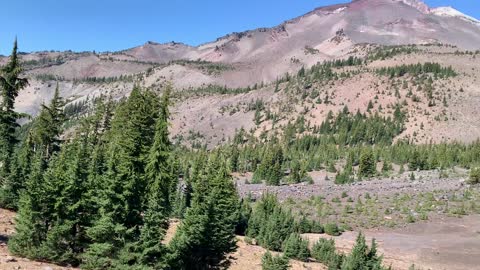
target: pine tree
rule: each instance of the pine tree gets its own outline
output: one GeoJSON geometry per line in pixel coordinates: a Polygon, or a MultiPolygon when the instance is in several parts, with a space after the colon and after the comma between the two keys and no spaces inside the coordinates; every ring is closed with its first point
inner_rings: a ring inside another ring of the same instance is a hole
{"type": "Polygon", "coordinates": [[[160,106],[160,114],[156,124],[156,128],[155,132],[154,141],[147,158],[145,172],[147,185],[150,189],[149,193],[159,197],[157,201],[162,203],[163,214],[168,217],[172,210],[172,204],[173,194],[177,186],[176,176],[172,174],[172,170],[173,162],[171,152],[172,148],[168,136],[168,119],[169,115],[168,108],[169,102],[170,90],[168,87],[162,98],[160,106]]]}
{"type": "Polygon", "coordinates": [[[145,174],[145,170],[148,154],[153,143],[156,123],[159,113],[159,101],[157,96],[149,90],[142,90],[135,86],[128,99],[117,107],[109,134],[109,143],[107,148],[106,172],[101,176],[99,218],[86,232],[92,243],[87,249],[82,267],[89,269],[105,269],[111,267],[115,262],[119,251],[124,247],[125,243],[135,241],[140,233],[140,228],[143,224],[142,213],[146,210],[147,194],[145,174]]]}
{"type": "Polygon", "coordinates": [[[360,157],[359,174],[362,176],[367,177],[371,177],[375,175],[376,173],[376,161],[373,153],[370,149],[365,149],[360,157]]]}
{"type": "Polygon", "coordinates": [[[373,239],[370,249],[366,243],[364,235],[361,232],[357,237],[355,245],[352,250],[350,254],[346,257],[342,264],[341,269],[344,270],[381,270],[385,269],[382,265],[382,257],[377,255],[376,243],[373,239]]]}
{"type": "Polygon", "coordinates": [[[85,137],[77,135],[73,142],[63,146],[57,158],[52,160],[43,180],[45,185],[55,194],[52,213],[52,217],[45,241],[42,246],[42,258],[62,264],[78,265],[81,259],[80,256],[88,245],[89,241],[86,236],[86,229],[92,225],[91,220],[95,213],[90,212],[88,201],[85,197],[89,188],[87,180],[88,176],[88,162],[89,152],[88,137],[85,137]]]}
{"type": "Polygon", "coordinates": [[[88,174],[87,183],[88,189],[85,197],[90,213],[94,213],[97,215],[91,216],[92,220],[97,220],[99,212],[100,204],[99,199],[102,194],[104,176],[107,170],[107,150],[113,112],[113,103],[110,98],[106,101],[103,96],[95,101],[95,113],[82,122],[83,128],[83,136],[87,136],[91,154],[88,166],[88,174]]]}
{"type": "Polygon", "coordinates": [[[328,240],[321,237],[314,245],[311,252],[314,259],[326,265],[331,269],[340,269],[343,260],[343,256],[336,253],[335,243],[333,239],[328,240]]]}
{"type": "Polygon", "coordinates": [[[288,258],[280,256],[272,256],[272,254],[271,253],[267,251],[262,257],[262,270],[286,270],[290,268],[288,258]]]}
{"type": "Polygon", "coordinates": [[[247,232],[247,236],[257,239],[258,243],[265,248],[276,251],[280,251],[284,242],[294,231],[295,227],[295,223],[291,213],[282,209],[277,200],[276,196],[269,194],[265,194],[262,198],[256,205],[249,221],[247,232]]]}
{"type": "Polygon", "coordinates": [[[236,250],[236,242],[234,232],[236,224],[238,220],[238,196],[232,180],[227,171],[228,166],[218,153],[211,158],[203,176],[195,183],[192,203],[186,214],[184,219],[171,243],[171,247],[173,254],[171,262],[174,269],[216,269],[228,265],[227,254],[236,250]]]}
{"type": "Polygon", "coordinates": [[[268,145],[265,149],[262,159],[261,163],[255,171],[253,178],[253,182],[260,182],[264,180],[269,185],[279,185],[283,174],[282,169],[282,165],[284,161],[283,152],[282,148],[278,146],[273,145],[268,145]]]}
{"type": "Polygon", "coordinates": [[[292,233],[286,240],[283,245],[283,250],[284,254],[287,258],[296,259],[302,261],[307,261],[310,256],[310,252],[308,246],[308,240],[303,239],[300,235],[296,233],[292,233]]]}
{"type": "Polygon", "coordinates": [[[17,50],[17,41],[15,38],[12,53],[7,64],[0,69],[0,87],[2,99],[0,106],[0,185],[3,184],[2,178],[7,177],[10,171],[10,164],[12,155],[14,151],[14,147],[17,142],[17,138],[15,136],[15,130],[18,126],[17,122],[16,122],[20,115],[14,111],[15,100],[18,95],[20,90],[24,89],[28,84],[28,80],[20,77],[22,70],[19,60],[17,50]]]}
{"type": "Polygon", "coordinates": [[[30,175],[31,171],[31,164],[33,160],[34,156],[34,147],[31,133],[30,131],[21,146],[16,152],[13,158],[15,162],[11,164],[12,168],[10,173],[5,180],[4,185],[2,189],[0,189],[0,206],[5,208],[17,210],[18,206],[19,196],[22,190],[25,188],[26,182],[30,175]]]}
{"type": "Polygon", "coordinates": [[[147,266],[153,269],[165,269],[168,265],[168,260],[169,250],[162,242],[165,235],[165,230],[168,226],[168,217],[163,214],[165,214],[163,198],[161,193],[151,194],[148,204],[148,208],[145,213],[144,218],[144,223],[140,231],[140,234],[137,240],[126,244],[119,253],[118,260],[113,264],[119,267],[125,267],[125,269],[135,269],[147,266]]]}
{"type": "Polygon", "coordinates": [[[59,93],[59,86],[58,82],[52,99],[48,106],[43,105],[40,113],[34,123],[33,130],[33,137],[35,144],[35,149],[41,149],[45,156],[45,160],[48,161],[53,154],[59,151],[61,142],[60,137],[62,133],[62,127],[65,117],[63,110],[64,102],[59,93]]]}
{"type": "MultiPolygon", "coordinates": [[[[35,121],[32,133],[33,147],[35,155],[33,162],[34,166],[25,184],[25,190],[20,196],[18,220],[16,226],[16,234],[9,244],[12,252],[25,256],[41,259],[51,259],[63,261],[64,257],[51,254],[49,249],[45,247],[45,242],[47,238],[53,242],[60,240],[51,235],[54,220],[59,218],[59,207],[68,207],[68,203],[63,201],[64,197],[60,193],[62,186],[66,184],[62,180],[66,175],[64,174],[67,170],[70,158],[70,153],[58,156],[53,154],[59,150],[59,137],[61,133],[61,127],[63,123],[63,103],[58,93],[58,86],[57,86],[54,97],[49,107],[43,106],[40,116],[35,121]],[[50,159],[52,159],[53,165],[49,166],[50,159]]],[[[25,156],[32,157],[31,146],[31,142],[25,144],[25,156]]],[[[72,260],[72,256],[67,256],[66,261],[72,260]]],[[[60,252],[65,255],[69,250],[60,252]]],[[[76,189],[76,183],[72,185],[76,189]]]]}
{"type": "Polygon", "coordinates": [[[45,239],[51,219],[51,208],[53,205],[52,194],[44,184],[43,179],[43,175],[46,165],[43,157],[43,153],[39,152],[35,154],[32,164],[32,170],[26,184],[25,190],[20,195],[17,218],[15,228],[16,233],[10,239],[8,245],[10,251],[14,254],[26,257],[39,258],[39,248],[45,239]]]}
{"type": "Polygon", "coordinates": [[[168,87],[162,98],[160,106],[160,114],[157,120],[154,141],[147,158],[145,173],[147,185],[148,200],[143,222],[138,239],[127,244],[121,252],[120,250],[119,259],[120,264],[130,267],[135,266],[149,266],[155,269],[164,269],[167,265],[167,257],[168,251],[162,242],[165,232],[168,227],[168,218],[171,212],[171,198],[172,186],[176,187],[175,175],[172,172],[171,144],[168,137],[168,111],[170,90],[168,87]]]}
{"type": "Polygon", "coordinates": [[[246,231],[248,227],[249,220],[252,214],[252,209],[250,205],[251,203],[251,199],[247,197],[248,198],[242,198],[240,202],[239,218],[237,222],[235,230],[235,234],[240,235],[245,235],[246,231]]]}

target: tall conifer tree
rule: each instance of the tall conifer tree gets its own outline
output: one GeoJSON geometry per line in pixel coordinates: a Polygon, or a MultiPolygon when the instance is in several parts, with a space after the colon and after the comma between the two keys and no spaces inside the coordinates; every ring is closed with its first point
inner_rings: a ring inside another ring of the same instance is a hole
{"type": "Polygon", "coordinates": [[[17,121],[19,114],[14,111],[15,100],[21,90],[25,88],[28,84],[28,80],[20,77],[22,72],[17,50],[17,40],[15,39],[12,53],[7,64],[0,69],[0,87],[2,98],[0,106],[0,184],[3,184],[1,179],[7,177],[10,170],[10,163],[11,159],[17,139],[15,136],[15,130],[18,126],[17,121]]]}

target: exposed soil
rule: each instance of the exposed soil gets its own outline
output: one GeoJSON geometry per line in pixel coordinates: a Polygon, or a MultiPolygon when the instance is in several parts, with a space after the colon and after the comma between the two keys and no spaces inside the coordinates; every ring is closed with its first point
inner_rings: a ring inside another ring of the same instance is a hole
{"type": "MultiPolygon", "coordinates": [[[[237,244],[238,244],[238,250],[234,253],[232,255],[231,265],[228,269],[237,270],[244,270],[261,269],[261,259],[266,251],[265,249],[259,246],[250,245],[245,242],[243,237],[239,237],[237,244]]],[[[328,268],[323,265],[319,263],[313,262],[303,262],[292,260],[291,259],[290,264],[292,270],[323,270],[328,268]]]]}
{"type": "MultiPolygon", "coordinates": [[[[429,222],[418,223],[395,229],[382,229],[365,231],[368,240],[374,237],[379,245],[379,251],[384,254],[384,260],[387,265],[392,265],[394,269],[407,269],[414,263],[416,269],[453,270],[464,270],[477,269],[480,264],[480,215],[472,215],[460,219],[456,218],[446,218],[429,222]]],[[[357,236],[357,232],[347,232],[335,238],[336,244],[338,249],[345,252],[349,252],[353,245],[357,236]]],[[[304,236],[312,242],[316,241],[320,237],[328,237],[324,235],[309,234],[304,236]]]]}

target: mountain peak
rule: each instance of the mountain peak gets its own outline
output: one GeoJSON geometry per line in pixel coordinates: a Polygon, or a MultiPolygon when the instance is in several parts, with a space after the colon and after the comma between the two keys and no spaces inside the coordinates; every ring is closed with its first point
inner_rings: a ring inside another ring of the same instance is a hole
{"type": "Polygon", "coordinates": [[[425,14],[426,14],[430,13],[430,9],[423,1],[419,0],[352,0],[352,3],[359,2],[384,2],[399,2],[412,7],[416,9],[425,14]]]}
{"type": "Polygon", "coordinates": [[[475,24],[480,25],[480,21],[477,19],[473,17],[467,15],[461,12],[450,6],[446,6],[448,7],[441,7],[435,8],[431,10],[432,14],[445,17],[456,17],[461,19],[467,21],[471,22],[475,24]]]}
{"type": "Polygon", "coordinates": [[[407,5],[411,6],[421,11],[421,12],[426,14],[430,12],[430,9],[423,1],[419,0],[392,0],[398,2],[402,2],[407,5]]]}

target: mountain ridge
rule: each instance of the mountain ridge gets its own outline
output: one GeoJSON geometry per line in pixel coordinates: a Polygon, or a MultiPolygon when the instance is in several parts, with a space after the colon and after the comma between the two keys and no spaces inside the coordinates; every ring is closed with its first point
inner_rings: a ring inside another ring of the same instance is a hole
{"type": "Polygon", "coordinates": [[[423,142],[448,140],[471,141],[469,134],[452,134],[454,130],[468,130],[470,134],[479,134],[480,128],[476,123],[480,121],[477,107],[480,90],[476,78],[480,69],[477,59],[480,50],[480,27],[450,9],[442,16],[435,15],[435,9],[425,10],[419,1],[381,0],[358,0],[348,3],[322,7],[271,28],[262,28],[226,35],[211,42],[195,46],[178,42],[158,43],[150,40],[139,46],[117,52],[96,53],[50,52],[26,54],[21,56],[25,66],[25,73],[30,79],[30,86],[21,92],[16,105],[18,111],[36,115],[41,104],[51,99],[56,81],[60,83],[61,94],[71,104],[81,104],[100,95],[109,95],[118,100],[129,95],[134,84],[160,91],[168,83],[173,83],[176,95],[182,96],[173,110],[175,117],[172,134],[189,138],[189,131],[205,134],[211,144],[221,143],[222,137],[231,137],[241,127],[249,130],[255,127],[254,113],[245,105],[261,99],[271,111],[284,107],[293,110],[284,121],[296,121],[290,118],[305,114],[304,108],[311,108],[311,117],[304,116],[313,123],[319,124],[329,110],[336,112],[345,105],[354,110],[365,111],[369,102],[378,96],[382,109],[394,106],[397,100],[392,91],[399,86],[394,82],[386,82],[374,71],[384,67],[396,67],[434,61],[444,67],[452,66],[459,76],[442,80],[433,85],[437,93],[424,97],[424,93],[413,88],[415,78],[400,78],[410,87],[400,92],[413,116],[429,113],[418,120],[411,119],[412,123],[422,121],[426,127],[423,131],[413,124],[405,134],[423,134],[423,142]],[[301,70],[308,70],[320,63],[342,61],[353,57],[362,58],[363,65],[352,67],[339,67],[332,70],[336,79],[327,84],[307,82],[281,83],[279,92],[275,92],[275,84],[282,78],[294,76],[301,70]],[[309,100],[307,107],[299,106],[297,100],[305,92],[326,98],[337,105],[326,104],[321,100],[309,100]],[[428,107],[435,104],[443,104],[444,99],[448,107],[428,107]],[[418,100],[410,103],[410,98],[418,100]]]}

